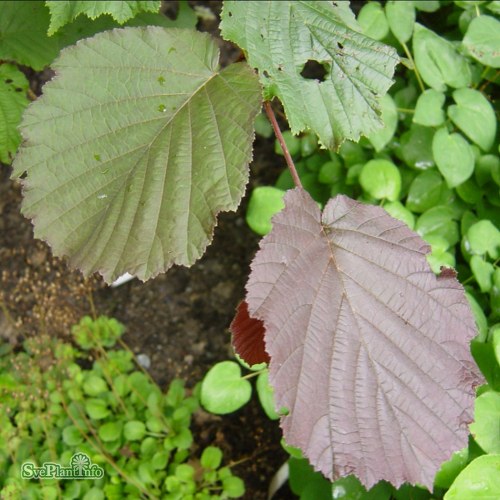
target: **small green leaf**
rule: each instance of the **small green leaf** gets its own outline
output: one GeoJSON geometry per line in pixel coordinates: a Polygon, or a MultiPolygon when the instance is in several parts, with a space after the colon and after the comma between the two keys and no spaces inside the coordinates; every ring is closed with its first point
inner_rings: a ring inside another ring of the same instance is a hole
{"type": "Polygon", "coordinates": [[[474,205],[480,201],[484,194],[480,187],[476,183],[473,178],[469,178],[469,179],[456,187],[456,191],[462,200],[469,204],[474,205]]]}
{"type": "Polygon", "coordinates": [[[222,482],[223,491],[225,495],[230,498],[238,498],[244,495],[245,491],[245,487],[244,483],[240,478],[233,476],[229,477],[225,477],[222,482]]]}
{"type": "Polygon", "coordinates": [[[438,0],[413,0],[413,3],[416,9],[425,12],[433,12],[437,11],[440,7],[440,1],[438,0]]]}
{"type": "Polygon", "coordinates": [[[433,89],[427,89],[418,98],[413,118],[413,122],[424,126],[435,127],[442,125],[445,119],[445,114],[442,108],[446,98],[444,93],[433,89]]]}
{"type": "Polygon", "coordinates": [[[323,164],[320,169],[318,175],[318,182],[331,185],[340,182],[342,179],[344,174],[342,164],[339,158],[335,160],[329,161],[323,164]]]}
{"type": "Polygon", "coordinates": [[[93,419],[97,420],[106,418],[110,413],[110,412],[105,401],[98,399],[93,398],[85,400],[85,409],[88,415],[93,419]]]}
{"type": "Polygon", "coordinates": [[[471,253],[479,255],[484,255],[487,253],[494,261],[500,257],[500,232],[490,220],[480,220],[480,221],[472,225],[467,232],[467,238],[470,245],[470,249],[471,253]]]}
{"type": "Polygon", "coordinates": [[[486,66],[496,68],[500,68],[500,21],[490,16],[484,15],[473,18],[463,39],[463,45],[471,56],[486,66]]]}
{"type": "Polygon", "coordinates": [[[102,393],[108,391],[108,386],[106,382],[103,378],[93,374],[94,373],[90,373],[86,378],[83,384],[83,389],[86,394],[92,396],[97,396],[102,393]]]}
{"type": "Polygon", "coordinates": [[[496,120],[495,113],[490,103],[481,92],[473,89],[464,88],[453,92],[453,98],[457,104],[448,107],[448,114],[452,121],[463,131],[465,135],[479,146],[485,151],[489,151],[492,146],[496,135],[496,120]]]}
{"type": "Polygon", "coordinates": [[[246,215],[246,219],[247,223],[252,230],[258,234],[263,236],[269,233],[272,228],[272,224],[271,220],[273,216],[284,208],[283,196],[286,192],[271,186],[260,186],[253,189],[248,204],[246,215]]]}
{"type": "Polygon", "coordinates": [[[411,1],[388,1],[385,6],[385,12],[389,26],[396,39],[401,43],[406,43],[412,36],[416,16],[415,7],[411,1]]]}
{"type": "Polygon", "coordinates": [[[105,442],[110,442],[115,441],[119,439],[121,435],[122,427],[123,427],[121,422],[107,422],[99,427],[98,434],[101,440],[105,442]]]}
{"type": "Polygon", "coordinates": [[[481,257],[477,255],[473,255],[470,261],[470,266],[474,276],[480,288],[481,292],[486,293],[490,291],[492,286],[492,280],[494,269],[493,265],[491,263],[484,261],[481,257]]]}
{"type": "Polygon", "coordinates": [[[203,380],[201,388],[201,403],[208,411],[218,414],[224,414],[231,413],[239,409],[250,400],[252,389],[251,383],[242,378],[240,366],[236,363],[231,361],[225,361],[216,364],[210,369],[203,380]]]}
{"type": "MultiPolygon", "coordinates": [[[[300,153],[301,149],[301,139],[292,134],[291,130],[285,130],[282,134],[286,145],[289,152],[291,156],[296,156],[300,153]]],[[[284,156],[284,153],[280,143],[277,138],[275,141],[275,153],[284,156]]]]}
{"type": "Polygon", "coordinates": [[[466,467],[468,459],[468,447],[454,453],[448,461],[442,464],[435,477],[434,486],[439,488],[448,489],[461,471],[466,467]]]}
{"type": "Polygon", "coordinates": [[[440,274],[442,267],[449,268],[454,268],[456,264],[455,257],[451,253],[440,250],[432,250],[432,252],[426,255],[427,260],[432,270],[436,274],[440,274]]]}
{"type": "Polygon", "coordinates": [[[466,59],[458,53],[452,43],[439,36],[430,30],[417,23],[414,30],[413,43],[414,56],[416,65],[424,82],[437,91],[445,91],[447,85],[454,88],[460,88],[469,86],[471,82],[471,71],[466,59]]]}
{"type": "Polygon", "coordinates": [[[398,114],[396,106],[393,100],[389,94],[387,94],[380,99],[381,113],[381,117],[384,125],[382,129],[376,131],[367,136],[368,139],[375,149],[378,152],[382,151],[392,138],[397,128],[398,120],[398,114]]]}
{"type": "Polygon", "coordinates": [[[394,201],[398,199],[401,188],[401,176],[397,167],[391,161],[380,159],[374,159],[365,164],[360,174],[359,181],[365,192],[378,199],[386,199],[390,201],[394,201]]]}
{"type": "Polygon", "coordinates": [[[279,416],[275,410],[274,392],[273,389],[269,383],[269,374],[268,370],[265,370],[257,377],[256,386],[257,393],[261,404],[266,414],[271,420],[275,420],[279,418],[279,416]]]}
{"type": "Polygon", "coordinates": [[[457,222],[453,220],[454,214],[453,209],[448,206],[435,206],[422,214],[418,219],[415,228],[418,233],[425,238],[429,236],[440,236],[447,240],[450,248],[459,241],[459,230],[457,222]]]}
{"type": "Polygon", "coordinates": [[[376,1],[372,1],[365,4],[359,12],[357,19],[358,22],[361,27],[363,34],[376,40],[381,40],[389,34],[389,24],[384,11],[380,3],[376,1]]]}
{"type": "Polygon", "coordinates": [[[26,93],[29,87],[28,81],[23,73],[15,66],[11,64],[5,63],[0,65],[0,114],[3,118],[0,124],[0,161],[6,164],[10,163],[12,155],[16,152],[17,148],[21,141],[21,137],[17,129],[21,121],[22,114],[29,102],[26,93]]]}
{"type": "Polygon", "coordinates": [[[69,446],[77,446],[81,444],[84,440],[82,433],[75,425],[70,425],[65,427],[62,433],[62,437],[65,444],[69,446]]]}
{"type": "Polygon", "coordinates": [[[141,440],[144,436],[146,432],[146,427],[144,423],[136,420],[137,421],[130,421],[125,424],[123,430],[124,436],[126,440],[131,441],[137,441],[141,440]]]}
{"type": "Polygon", "coordinates": [[[444,500],[493,500],[498,497],[498,492],[500,492],[500,455],[490,454],[481,456],[472,461],[457,477],[444,497],[444,500]]]}
{"type": "Polygon", "coordinates": [[[222,452],[219,448],[212,446],[208,446],[202,453],[200,460],[201,466],[207,469],[212,469],[214,470],[219,468],[221,464],[222,458],[222,452]]]}
{"type": "Polygon", "coordinates": [[[432,144],[435,131],[432,127],[425,127],[417,124],[413,124],[408,132],[407,130],[401,137],[401,151],[403,158],[407,166],[420,170],[425,170],[434,166],[435,166],[435,163],[432,151],[432,144]]]}
{"type": "Polygon", "coordinates": [[[102,15],[107,14],[111,15],[120,25],[140,12],[158,12],[161,4],[160,0],[143,0],[139,1],[129,0],[117,2],[115,1],[104,1],[58,0],[45,2],[50,11],[51,19],[47,35],[51,36],[63,26],[69,23],[82,14],[93,20],[102,15]]]}
{"type": "Polygon", "coordinates": [[[449,188],[453,188],[467,180],[472,174],[474,170],[474,154],[470,145],[460,134],[456,133],[449,134],[445,126],[436,132],[433,139],[432,150],[437,167],[447,182],[449,188]]]}
{"type": "Polygon", "coordinates": [[[395,201],[384,204],[384,209],[393,217],[403,222],[409,226],[412,230],[414,228],[415,218],[412,212],[406,208],[398,201],[395,201]]]}
{"type": "Polygon", "coordinates": [[[409,189],[406,204],[407,208],[413,212],[418,213],[422,213],[438,205],[440,201],[446,194],[451,192],[445,185],[443,177],[434,169],[429,169],[419,174],[412,182],[409,189]]]}
{"type": "Polygon", "coordinates": [[[484,451],[488,453],[500,453],[500,393],[490,390],[477,397],[475,401],[475,421],[470,426],[470,430],[475,440],[484,451]]]}

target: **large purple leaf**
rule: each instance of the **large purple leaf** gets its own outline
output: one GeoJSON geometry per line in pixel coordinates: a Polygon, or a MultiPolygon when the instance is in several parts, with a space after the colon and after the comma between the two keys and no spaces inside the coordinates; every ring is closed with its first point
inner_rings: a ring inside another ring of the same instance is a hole
{"type": "Polygon", "coordinates": [[[273,217],[273,231],[262,240],[260,249],[253,262],[246,293],[250,316],[264,321],[266,349],[270,356],[270,380],[275,392],[277,408],[286,407],[290,413],[281,419],[286,442],[302,449],[313,465],[331,479],[354,473],[367,488],[384,479],[397,486],[404,482],[424,484],[431,489],[436,471],[454,452],[467,444],[468,424],[473,418],[474,386],[480,381],[469,350],[469,343],[476,331],[473,317],[463,291],[452,270],[444,270],[438,278],[432,273],[425,256],[429,248],[419,236],[380,208],[361,204],[344,196],[330,200],[323,212],[305,191],[296,188],[285,196],[285,210],[273,217]]]}

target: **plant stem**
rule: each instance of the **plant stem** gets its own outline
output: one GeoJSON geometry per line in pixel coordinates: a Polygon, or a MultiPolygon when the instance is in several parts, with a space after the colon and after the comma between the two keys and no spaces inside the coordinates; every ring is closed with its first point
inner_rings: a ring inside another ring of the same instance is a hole
{"type": "Polygon", "coordinates": [[[283,151],[287,164],[296,187],[303,189],[299,176],[296,169],[292,158],[289,152],[280,129],[273,110],[270,101],[264,101],[264,108],[283,151]]]}
{"type": "Polygon", "coordinates": [[[416,64],[410,51],[407,45],[403,41],[402,46],[404,51],[406,55],[413,65],[415,74],[416,77],[422,93],[425,91],[425,87],[417,68],[416,64]]]}

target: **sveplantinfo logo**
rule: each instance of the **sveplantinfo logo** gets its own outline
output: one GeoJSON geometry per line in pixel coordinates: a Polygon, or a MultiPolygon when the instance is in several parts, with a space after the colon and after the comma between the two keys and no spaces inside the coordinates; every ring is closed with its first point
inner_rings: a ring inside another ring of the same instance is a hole
{"type": "Polygon", "coordinates": [[[42,479],[46,478],[63,479],[97,479],[103,477],[104,473],[104,469],[96,464],[92,464],[90,458],[84,453],[76,453],[71,458],[69,467],[64,467],[59,464],[50,462],[45,462],[39,467],[35,466],[32,462],[26,462],[22,464],[21,473],[22,478],[27,479],[42,479]]]}

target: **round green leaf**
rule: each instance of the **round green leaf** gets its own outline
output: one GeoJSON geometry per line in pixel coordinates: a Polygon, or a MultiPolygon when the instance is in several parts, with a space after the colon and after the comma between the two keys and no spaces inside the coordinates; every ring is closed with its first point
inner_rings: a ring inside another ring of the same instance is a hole
{"type": "Polygon", "coordinates": [[[440,200],[450,192],[446,186],[442,177],[435,169],[429,169],[419,174],[411,183],[408,194],[406,204],[407,208],[413,212],[417,213],[421,213],[432,208],[440,203],[440,200]]]}
{"type": "Polygon", "coordinates": [[[486,293],[490,291],[492,286],[492,280],[494,269],[493,265],[491,263],[484,261],[481,257],[477,255],[472,255],[470,262],[470,266],[474,276],[480,288],[481,292],[486,293]]]}
{"type": "Polygon", "coordinates": [[[223,491],[225,495],[230,498],[240,498],[245,492],[245,486],[243,481],[239,478],[234,476],[230,476],[223,479],[222,483],[223,491]]]}
{"type": "Polygon", "coordinates": [[[215,470],[215,469],[219,468],[222,460],[222,452],[219,448],[212,446],[208,446],[202,453],[200,460],[201,466],[207,469],[211,469],[215,470]]]}
{"type": "Polygon", "coordinates": [[[475,205],[482,198],[484,194],[483,192],[472,178],[469,178],[468,180],[456,187],[456,191],[460,198],[471,205],[475,205]]]}
{"type": "Polygon", "coordinates": [[[230,361],[224,361],[217,364],[210,369],[203,380],[201,388],[201,403],[208,411],[218,414],[224,414],[231,413],[239,409],[250,400],[252,389],[251,384],[246,380],[241,377],[241,371],[240,367],[237,363],[230,361]]]}
{"type": "Polygon", "coordinates": [[[91,373],[86,379],[83,384],[83,389],[86,394],[92,396],[97,396],[102,393],[108,391],[108,386],[106,382],[103,378],[98,376],[91,373]]]}
{"type": "Polygon", "coordinates": [[[445,97],[444,93],[433,89],[427,89],[418,98],[413,118],[413,122],[424,126],[433,127],[443,125],[445,118],[445,114],[442,108],[445,101],[445,97]]]}
{"type": "Polygon", "coordinates": [[[458,224],[453,220],[454,214],[452,208],[447,206],[436,206],[425,212],[418,219],[415,228],[418,233],[425,239],[430,236],[440,236],[447,240],[450,247],[456,244],[459,240],[459,231],[458,224]]]}
{"type": "Polygon", "coordinates": [[[398,114],[396,106],[393,100],[389,94],[387,94],[380,99],[381,111],[381,116],[384,126],[383,128],[367,136],[368,139],[377,152],[381,151],[391,140],[397,128],[398,120],[398,114]]]}
{"type": "Polygon", "coordinates": [[[99,427],[98,434],[101,440],[105,442],[110,442],[118,440],[120,438],[122,429],[122,422],[107,422],[99,427]]]}
{"type": "Polygon", "coordinates": [[[475,421],[470,426],[470,430],[475,440],[483,450],[489,453],[500,453],[500,393],[490,390],[477,397],[475,403],[475,421]]]}
{"type": "Polygon", "coordinates": [[[421,170],[425,170],[434,166],[435,164],[432,149],[432,143],[435,132],[433,128],[422,126],[417,124],[413,124],[410,129],[401,136],[401,153],[406,164],[410,167],[421,170]]]}
{"type": "Polygon", "coordinates": [[[392,0],[387,2],[385,6],[385,12],[389,26],[396,39],[401,43],[406,43],[412,36],[416,16],[415,7],[411,1],[396,1],[392,0]]]}
{"type": "Polygon", "coordinates": [[[464,88],[453,92],[453,98],[457,104],[448,107],[448,114],[452,121],[463,131],[465,135],[479,146],[486,152],[492,147],[496,134],[496,120],[495,113],[491,105],[481,92],[473,89],[464,88]]]}
{"type": "Polygon", "coordinates": [[[374,1],[365,4],[360,11],[357,19],[363,33],[367,36],[376,40],[381,40],[389,34],[389,25],[384,10],[379,2],[374,1]]]}
{"type": "Polygon", "coordinates": [[[500,232],[490,220],[482,220],[469,227],[467,234],[467,238],[470,245],[470,252],[479,255],[485,255],[487,252],[491,258],[495,260],[499,258],[500,254],[500,232]]]}
{"type": "Polygon", "coordinates": [[[365,164],[360,174],[359,181],[365,192],[378,199],[386,199],[390,201],[396,201],[399,196],[401,188],[401,176],[397,167],[391,161],[380,159],[374,159],[365,164]]]}
{"type": "Polygon", "coordinates": [[[344,174],[342,165],[340,159],[329,161],[323,164],[320,169],[318,175],[318,182],[325,184],[335,184],[342,180],[344,174]]]}
{"type": "Polygon", "coordinates": [[[267,369],[257,376],[256,387],[257,393],[261,404],[267,416],[272,420],[278,419],[279,417],[278,413],[275,410],[274,392],[272,387],[269,383],[269,373],[267,369]]]}
{"type": "Polygon", "coordinates": [[[500,68],[500,21],[491,16],[481,15],[473,19],[468,28],[463,40],[463,44],[469,54],[484,65],[496,68],[500,68]]]}
{"type": "Polygon", "coordinates": [[[93,419],[97,420],[106,418],[110,412],[105,401],[98,399],[92,398],[85,401],[85,409],[88,415],[93,419]]]}
{"type": "Polygon", "coordinates": [[[417,23],[415,25],[413,39],[413,46],[415,62],[418,70],[425,83],[437,91],[445,91],[447,85],[454,88],[460,88],[469,86],[471,82],[471,71],[466,59],[458,53],[452,43],[439,36],[430,30],[417,23]]]}
{"type": "Polygon", "coordinates": [[[438,0],[413,0],[412,4],[413,3],[416,9],[425,12],[434,12],[440,8],[440,1],[438,0]]]}
{"type": "MultiPolygon", "coordinates": [[[[296,156],[300,153],[301,149],[301,139],[292,134],[291,130],[285,130],[282,134],[287,148],[291,156],[296,156]]],[[[276,138],[275,143],[275,153],[280,154],[278,155],[284,156],[284,153],[280,143],[276,138]]]]}
{"type": "Polygon", "coordinates": [[[398,201],[395,201],[384,204],[384,209],[393,217],[403,222],[409,226],[412,230],[415,223],[415,218],[411,211],[406,208],[398,201]]]}
{"type": "Polygon", "coordinates": [[[444,497],[444,500],[496,500],[500,491],[500,455],[495,454],[481,456],[472,461],[458,476],[444,497]]]}
{"type": "Polygon", "coordinates": [[[449,188],[453,188],[465,181],[472,175],[474,168],[474,154],[469,143],[458,133],[449,134],[445,126],[436,132],[433,139],[432,150],[437,167],[447,182],[449,188]]]}
{"type": "Polygon", "coordinates": [[[65,444],[69,446],[78,446],[83,442],[84,438],[82,434],[78,428],[74,424],[69,426],[65,427],[62,433],[62,437],[65,444]]]}
{"type": "Polygon", "coordinates": [[[271,220],[273,216],[284,208],[283,197],[286,191],[270,186],[261,186],[254,189],[251,194],[246,213],[246,220],[251,229],[258,234],[263,236],[270,232],[272,228],[272,224],[271,220]]]}
{"type": "Polygon", "coordinates": [[[233,64],[219,72],[217,45],[208,35],[189,30],[149,27],[122,29],[104,32],[64,50],[53,66],[58,76],[45,85],[43,98],[33,102],[25,114],[21,129],[26,139],[14,164],[14,177],[26,172],[23,213],[33,219],[36,237],[49,241],[55,255],[68,255],[71,262],[85,273],[99,271],[109,283],[126,272],[145,280],[165,271],[174,264],[190,265],[201,256],[211,240],[217,212],[236,209],[244,192],[253,139],[253,121],[260,108],[261,92],[255,73],[244,63],[233,64]]]}
{"type": "Polygon", "coordinates": [[[146,432],[146,427],[144,423],[140,421],[128,421],[124,426],[123,432],[126,440],[131,441],[136,441],[141,440],[144,436],[146,432]]]}
{"type": "Polygon", "coordinates": [[[454,453],[448,461],[442,464],[440,469],[435,476],[434,486],[440,488],[448,489],[460,472],[464,469],[467,464],[468,458],[468,447],[454,453]]]}

